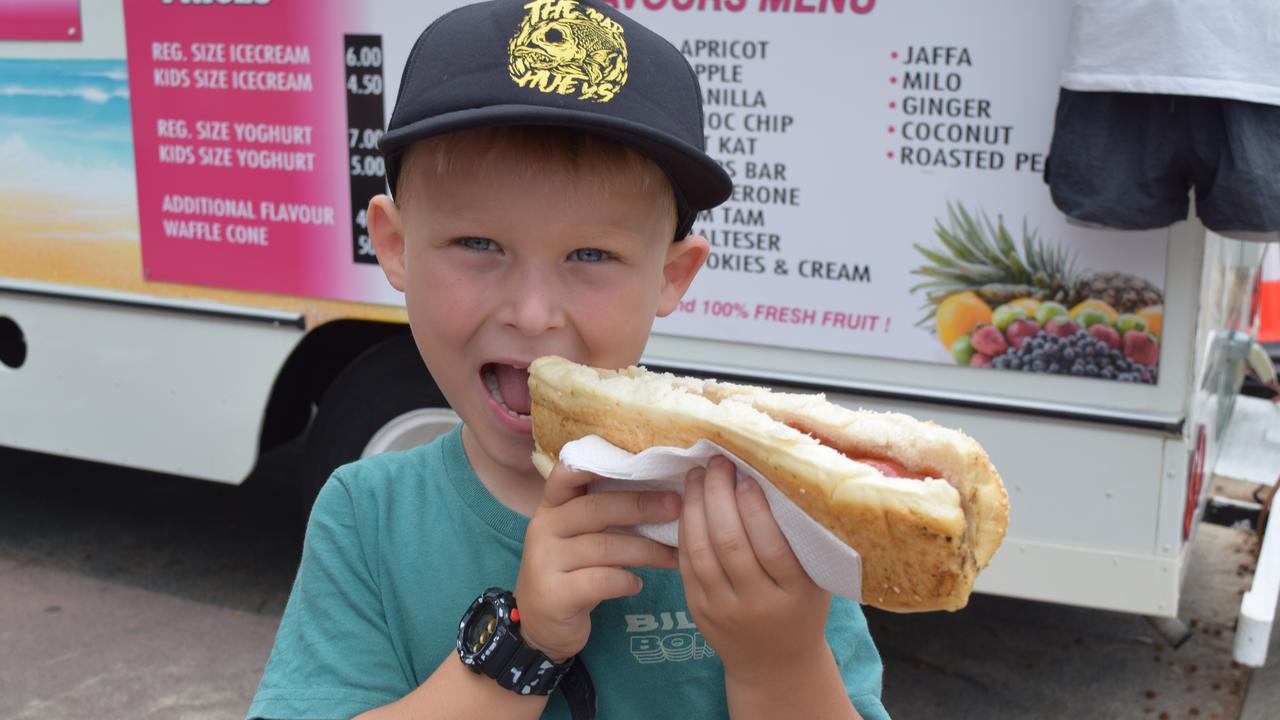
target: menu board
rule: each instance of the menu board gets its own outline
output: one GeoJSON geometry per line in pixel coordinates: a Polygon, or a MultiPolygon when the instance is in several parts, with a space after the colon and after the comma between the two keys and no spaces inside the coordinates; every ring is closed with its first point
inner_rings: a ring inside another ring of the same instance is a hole
{"type": "MultiPolygon", "coordinates": [[[[731,200],[699,215],[693,231],[709,239],[713,252],[678,311],[655,325],[658,333],[999,370],[1067,374],[1147,384],[1157,382],[1167,232],[1117,232],[1073,227],[1054,208],[1043,180],[1066,41],[1066,3],[833,0],[616,0],[613,4],[665,36],[686,56],[702,83],[707,149],[735,180],[731,200]]],[[[400,302],[373,261],[364,226],[363,206],[382,186],[383,163],[374,150],[410,48],[427,23],[460,3],[384,0],[358,4],[328,0],[195,4],[126,0],[125,11],[144,265],[152,279],[380,303],[400,302]]]]}

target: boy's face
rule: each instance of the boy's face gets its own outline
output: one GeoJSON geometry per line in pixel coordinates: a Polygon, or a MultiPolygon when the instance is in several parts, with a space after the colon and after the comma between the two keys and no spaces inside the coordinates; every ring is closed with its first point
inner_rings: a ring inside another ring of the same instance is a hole
{"type": "Polygon", "coordinates": [[[637,363],[655,318],[672,312],[707,255],[707,241],[697,236],[673,243],[674,215],[650,193],[605,191],[589,177],[575,177],[566,170],[549,168],[532,183],[524,173],[512,175],[458,162],[459,170],[444,178],[407,178],[400,208],[383,195],[371,203],[370,228],[380,262],[392,285],[403,292],[414,339],[435,380],[476,441],[480,457],[471,458],[478,471],[532,472],[530,407],[525,368],[540,355],[555,354],[593,366],[616,368],[637,363]]]}

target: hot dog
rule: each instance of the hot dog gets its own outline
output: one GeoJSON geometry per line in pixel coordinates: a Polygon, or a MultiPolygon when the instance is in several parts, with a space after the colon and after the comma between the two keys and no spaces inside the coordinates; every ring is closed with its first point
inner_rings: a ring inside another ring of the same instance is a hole
{"type": "Polygon", "coordinates": [[[900,414],[853,410],[826,401],[822,395],[774,392],[764,388],[651,372],[638,366],[616,371],[591,368],[552,355],[535,360],[529,368],[536,467],[548,475],[563,444],[593,434],[633,453],[655,446],[687,447],[702,439],[712,440],[752,466],[808,514],[857,551],[862,559],[863,603],[896,612],[960,609],[966,605],[978,572],[988,564],[1007,531],[1008,499],[999,475],[978,443],[963,433],[900,414]]]}

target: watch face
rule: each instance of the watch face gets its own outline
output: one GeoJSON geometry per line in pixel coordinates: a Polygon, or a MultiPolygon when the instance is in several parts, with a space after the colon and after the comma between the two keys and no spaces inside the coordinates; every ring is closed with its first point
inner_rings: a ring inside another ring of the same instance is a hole
{"type": "Polygon", "coordinates": [[[463,638],[466,651],[472,654],[478,654],[492,638],[497,628],[498,621],[497,610],[494,604],[490,602],[485,602],[478,608],[468,624],[463,638]]]}

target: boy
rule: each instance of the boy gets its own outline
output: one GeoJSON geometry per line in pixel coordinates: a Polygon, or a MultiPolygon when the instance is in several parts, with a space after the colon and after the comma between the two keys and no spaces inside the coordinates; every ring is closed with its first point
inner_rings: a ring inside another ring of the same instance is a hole
{"type": "Polygon", "coordinates": [[[690,474],[685,496],[652,492],[585,493],[592,476],[557,467],[545,483],[533,468],[526,365],[542,354],[557,354],[595,366],[620,367],[638,362],[654,318],[672,313],[710,251],[706,239],[688,235],[695,214],[727,199],[732,183],[703,149],[700,91],[690,66],[673,46],[599,0],[496,0],[451,12],[423,32],[410,57],[383,147],[395,200],[381,195],[369,204],[369,227],[382,269],[405,299],[414,340],[439,387],[463,421],[457,430],[422,448],[367,459],[337,470],[315,501],[299,573],[249,717],[480,718],[590,717],[597,701],[600,718],[849,717],[887,718],[879,699],[881,664],[857,604],[832,600],[805,576],[753,483],[735,484],[733,467],[722,459],[690,474]],[[606,529],[680,519],[680,549],[606,529]]]}

